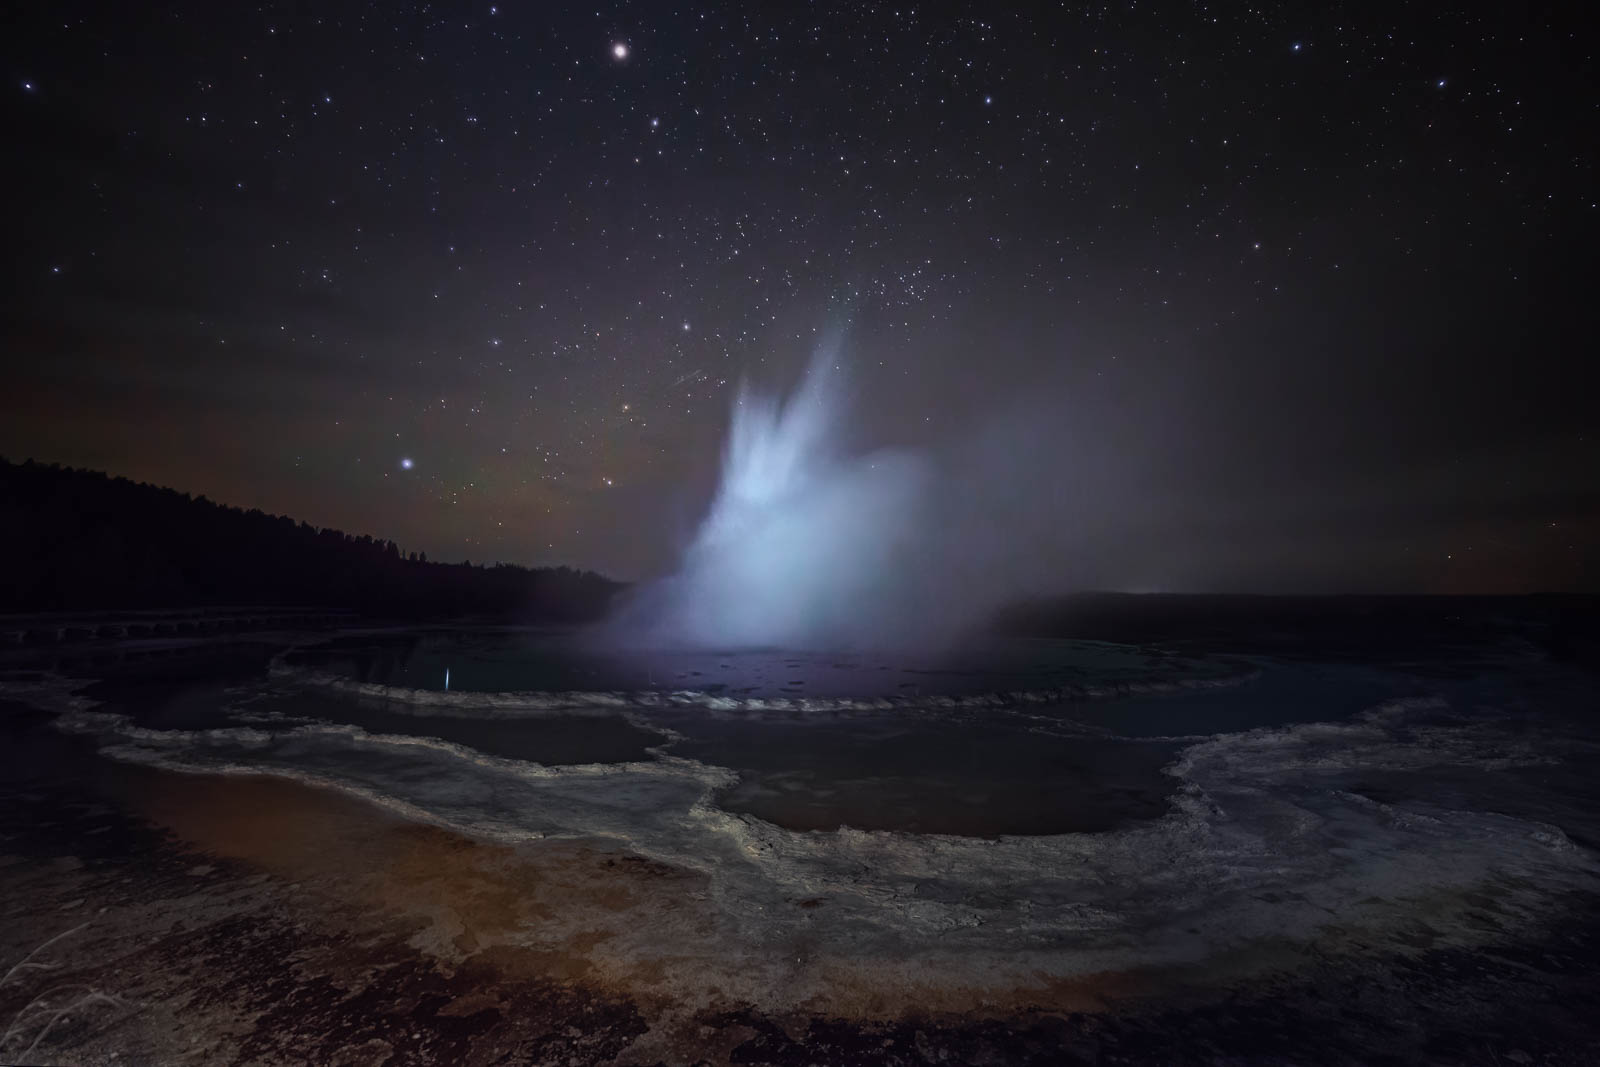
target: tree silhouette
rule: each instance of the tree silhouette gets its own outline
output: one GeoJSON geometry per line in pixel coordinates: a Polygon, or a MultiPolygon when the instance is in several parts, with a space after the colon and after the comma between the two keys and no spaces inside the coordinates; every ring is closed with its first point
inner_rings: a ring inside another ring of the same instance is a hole
{"type": "Polygon", "coordinates": [[[502,564],[490,567],[428,562],[425,552],[403,555],[396,542],[311,525],[284,517],[219,505],[206,499],[91,471],[0,460],[0,612],[242,604],[287,604],[354,609],[372,615],[407,618],[484,615],[531,621],[584,621],[601,617],[619,585],[602,576],[565,567],[533,569],[502,564]]]}

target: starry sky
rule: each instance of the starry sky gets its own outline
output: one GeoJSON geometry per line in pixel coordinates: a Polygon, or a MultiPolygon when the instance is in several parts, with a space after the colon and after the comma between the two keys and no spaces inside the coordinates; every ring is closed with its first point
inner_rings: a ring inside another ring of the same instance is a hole
{"type": "Polygon", "coordinates": [[[10,180],[0,455],[85,466],[396,541],[433,558],[588,566],[630,580],[669,568],[705,510],[737,385],[788,388],[822,338],[839,337],[853,400],[848,448],[900,446],[958,458],[978,448],[1015,492],[995,523],[1017,522],[1016,553],[1047,588],[1491,592],[1600,586],[1600,417],[1592,382],[1596,108],[1593,44],[1562,5],[1096,3],[1059,5],[506,3],[25,4],[0,44],[10,180]]]}

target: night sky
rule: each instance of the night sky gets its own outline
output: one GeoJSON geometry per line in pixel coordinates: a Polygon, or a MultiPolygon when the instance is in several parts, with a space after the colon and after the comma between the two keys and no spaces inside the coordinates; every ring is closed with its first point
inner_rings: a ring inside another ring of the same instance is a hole
{"type": "MultiPolygon", "coordinates": [[[[550,5],[33,4],[14,10],[3,40],[10,282],[4,307],[0,455],[90,467],[386,539],[438,559],[578,564],[630,579],[669,567],[707,504],[736,387],[787,388],[821,339],[838,336],[854,398],[849,447],[912,446],[958,464],[975,449],[1013,493],[994,516],[1043,588],[1464,592],[1594,588],[1600,584],[1600,407],[1593,383],[1596,99],[1592,39],[1578,32],[1579,6],[1100,4],[1035,10],[1007,5],[550,5]]],[[[951,481],[951,511],[988,507],[951,481]]]]}

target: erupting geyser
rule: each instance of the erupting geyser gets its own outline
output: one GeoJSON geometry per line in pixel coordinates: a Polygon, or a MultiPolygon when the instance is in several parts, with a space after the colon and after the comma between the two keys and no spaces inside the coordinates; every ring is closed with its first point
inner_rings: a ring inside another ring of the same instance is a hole
{"type": "Polygon", "coordinates": [[[921,641],[943,628],[934,591],[925,580],[933,469],[928,459],[905,451],[880,451],[852,458],[841,453],[842,376],[831,351],[822,349],[787,402],[742,388],[734,405],[718,488],[708,513],[675,575],[642,587],[624,607],[614,626],[622,641],[656,646],[829,648],[892,645],[921,641]]]}

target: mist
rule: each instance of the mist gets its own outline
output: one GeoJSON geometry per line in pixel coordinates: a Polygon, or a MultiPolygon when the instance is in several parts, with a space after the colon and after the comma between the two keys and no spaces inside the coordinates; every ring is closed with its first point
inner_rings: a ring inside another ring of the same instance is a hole
{"type": "Polygon", "coordinates": [[[663,648],[933,648],[953,641],[986,622],[993,610],[1025,589],[1031,524],[1017,468],[1023,445],[1016,431],[979,433],[942,449],[890,448],[851,453],[849,422],[865,416],[852,405],[849,375],[835,343],[816,351],[802,378],[787,397],[742,385],[734,401],[716,492],[675,573],[635,588],[612,619],[609,634],[619,644],[663,648]]]}

